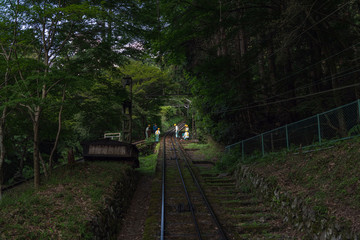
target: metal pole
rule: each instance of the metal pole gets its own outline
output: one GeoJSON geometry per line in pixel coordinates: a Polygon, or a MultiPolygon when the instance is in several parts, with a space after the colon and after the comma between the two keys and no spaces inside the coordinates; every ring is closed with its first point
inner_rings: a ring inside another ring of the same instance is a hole
{"type": "Polygon", "coordinates": [[[242,142],[242,159],[243,161],[245,156],[244,155],[244,139],[242,142]]]}
{"type": "Polygon", "coordinates": [[[359,118],[358,123],[360,123],[360,99],[358,99],[357,103],[358,101],[358,112],[359,118]]]}
{"type": "Polygon", "coordinates": [[[262,146],[262,156],[266,155],[265,154],[264,145],[264,139],[263,134],[261,134],[262,146]]]}
{"type": "Polygon", "coordinates": [[[320,120],[319,114],[317,114],[318,129],[318,133],[319,143],[321,144],[322,141],[321,136],[320,120]]]}
{"type": "Polygon", "coordinates": [[[288,125],[285,126],[286,132],[286,138],[287,150],[289,150],[289,144],[288,131],[288,125]]]}

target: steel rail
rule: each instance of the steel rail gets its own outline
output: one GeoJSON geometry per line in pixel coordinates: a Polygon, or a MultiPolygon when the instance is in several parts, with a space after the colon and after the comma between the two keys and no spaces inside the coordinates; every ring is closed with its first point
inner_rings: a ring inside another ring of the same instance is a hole
{"type": "Polygon", "coordinates": [[[184,189],[185,193],[189,206],[194,222],[196,231],[199,239],[202,240],[200,229],[195,215],[194,208],[187,189],[186,184],[184,180],[182,172],[180,167],[179,160],[178,156],[176,152],[175,145],[172,138],[171,137],[171,141],[173,149],[175,154],[175,158],[177,166],[179,173],[184,189]]]}
{"type": "MultiPolygon", "coordinates": [[[[175,131],[175,129],[173,129],[167,132],[166,132],[163,138],[163,155],[162,174],[162,193],[161,212],[161,228],[160,239],[163,240],[165,239],[165,177],[166,159],[166,137],[171,133],[175,131]]],[[[179,126],[179,129],[181,129],[185,126],[184,125],[182,122],[182,127],[180,128],[179,126]]]]}
{"type": "Polygon", "coordinates": [[[209,211],[217,227],[222,240],[226,240],[229,238],[227,238],[225,233],[212,208],[205,195],[205,194],[202,189],[194,174],[185,154],[184,151],[180,145],[178,141],[176,141],[176,142],[180,149],[186,164],[192,177],[194,182],[198,189],[209,211]]]}
{"type": "Polygon", "coordinates": [[[171,132],[167,132],[164,137],[163,140],[163,156],[162,175],[162,194],[161,213],[161,234],[160,239],[163,240],[164,240],[165,228],[165,179],[166,155],[166,150],[165,152],[166,146],[166,138],[169,134],[171,132]]]}

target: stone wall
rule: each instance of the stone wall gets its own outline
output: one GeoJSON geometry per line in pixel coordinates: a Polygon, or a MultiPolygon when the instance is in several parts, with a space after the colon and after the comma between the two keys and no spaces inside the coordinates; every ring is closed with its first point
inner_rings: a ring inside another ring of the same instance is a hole
{"type": "Polygon", "coordinates": [[[131,167],[124,169],[124,173],[118,173],[123,175],[118,181],[114,183],[106,197],[104,201],[104,205],[100,207],[97,213],[91,220],[88,224],[88,231],[92,233],[93,236],[92,239],[100,240],[109,239],[117,239],[117,233],[119,229],[122,218],[131,201],[134,191],[135,193],[138,178],[135,171],[131,167]]]}
{"type": "Polygon", "coordinates": [[[299,198],[279,189],[279,187],[274,184],[267,181],[261,176],[254,173],[246,166],[239,165],[235,172],[237,186],[244,182],[249,182],[256,192],[258,196],[263,198],[268,201],[270,201],[273,208],[274,208],[284,216],[283,221],[288,222],[297,228],[297,230],[306,233],[310,239],[319,240],[325,240],[356,239],[360,239],[360,235],[351,231],[350,227],[344,224],[337,222],[334,217],[317,214],[314,208],[305,203],[303,199],[299,198]]]}

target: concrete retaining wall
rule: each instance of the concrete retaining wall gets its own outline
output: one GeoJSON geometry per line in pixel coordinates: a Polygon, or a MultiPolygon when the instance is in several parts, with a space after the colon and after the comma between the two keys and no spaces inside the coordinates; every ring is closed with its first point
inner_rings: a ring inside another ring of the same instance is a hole
{"type": "Polygon", "coordinates": [[[91,220],[88,224],[88,231],[92,233],[93,237],[92,239],[98,240],[111,239],[117,239],[117,235],[120,225],[122,217],[123,219],[124,214],[130,203],[134,192],[135,192],[138,178],[135,171],[131,168],[127,168],[123,173],[118,173],[124,176],[112,186],[111,185],[111,190],[107,197],[105,198],[104,205],[100,207],[97,213],[91,220]]]}
{"type": "Polygon", "coordinates": [[[279,189],[279,187],[266,181],[263,177],[253,173],[248,167],[239,165],[235,171],[236,181],[238,186],[244,181],[248,182],[256,191],[259,197],[271,202],[272,207],[274,208],[284,216],[283,221],[285,222],[289,222],[300,231],[307,233],[309,239],[318,240],[360,239],[360,235],[351,231],[350,227],[336,221],[334,217],[317,214],[313,207],[306,204],[303,199],[299,198],[279,189]]]}

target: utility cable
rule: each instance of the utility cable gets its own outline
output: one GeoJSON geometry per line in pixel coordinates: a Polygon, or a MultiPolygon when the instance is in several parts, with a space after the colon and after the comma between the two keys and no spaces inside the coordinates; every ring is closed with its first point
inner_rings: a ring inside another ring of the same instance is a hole
{"type": "MultiPolygon", "coordinates": [[[[319,92],[290,98],[285,99],[272,102],[268,103],[260,104],[252,106],[242,107],[238,108],[234,108],[227,110],[214,112],[212,112],[216,114],[229,112],[236,111],[246,110],[259,107],[267,106],[271,105],[285,102],[293,100],[306,98],[326,93],[331,92],[342,90],[347,88],[359,86],[360,84],[360,83],[356,83],[356,84],[349,85],[337,88],[335,88],[319,92]]],[[[360,72],[360,70],[357,70],[357,72],[360,72]]]]}
{"type": "MultiPolygon", "coordinates": [[[[329,59],[342,53],[349,49],[354,47],[360,44],[360,41],[352,45],[347,48],[340,51],[328,57],[317,62],[298,71],[282,78],[280,80],[273,84],[267,87],[272,87],[281,82],[289,78],[290,77],[295,75],[305,70],[309,69],[309,68],[318,64],[329,59]]],[[[337,79],[336,75],[340,74],[348,70],[354,69],[355,68],[359,66],[354,66],[356,67],[351,68],[339,73],[337,73],[334,75],[328,76],[323,79],[316,82],[314,82],[308,85],[302,86],[301,88],[297,88],[293,90],[290,90],[286,92],[282,93],[278,95],[272,96],[268,98],[262,100],[262,101],[271,99],[278,96],[284,95],[287,93],[308,87],[312,85],[314,85],[320,82],[324,82],[327,79],[331,79],[335,76],[337,79]]],[[[253,93],[259,93],[261,90],[262,89],[258,89],[258,90],[253,93]]],[[[347,74],[339,76],[340,77],[348,75],[349,74],[347,74]]],[[[352,61],[359,59],[358,57],[357,59],[353,59],[352,61]]],[[[258,102],[255,102],[251,104],[255,104],[258,102]]]]}
{"type": "Polygon", "coordinates": [[[314,66],[338,55],[360,44],[360,41],[356,43],[334,54],[328,57],[310,65],[296,72],[282,78],[278,80],[278,81],[271,85],[272,86],[273,86],[278,83],[283,81],[304,71],[314,66]]]}
{"type": "MultiPolygon", "coordinates": [[[[262,101],[257,101],[251,104],[256,104],[263,101],[270,100],[277,97],[285,95],[289,93],[307,88],[314,86],[317,84],[322,83],[324,83],[330,80],[335,79],[346,76],[355,72],[358,72],[358,70],[357,70],[353,72],[347,72],[349,71],[358,68],[360,65],[357,65],[357,66],[349,68],[341,72],[337,73],[333,75],[327,76],[324,78],[320,80],[304,85],[300,87],[289,90],[285,92],[280,93],[276,95],[260,100],[262,101]]],[[[258,90],[257,92],[259,92],[258,90]]]]}
{"type": "MultiPolygon", "coordinates": [[[[358,72],[360,72],[360,65],[357,65],[357,66],[350,68],[347,69],[334,75],[328,76],[323,79],[308,84],[279,94],[266,98],[256,101],[247,106],[241,106],[239,110],[248,109],[259,106],[259,104],[261,105],[265,104],[263,102],[286,94],[290,92],[301,90],[323,82],[327,82],[327,81],[339,78],[358,72]],[[349,72],[347,72],[354,69],[357,68],[356,70],[349,72]]],[[[227,112],[234,111],[238,110],[239,108],[233,108],[225,111],[216,111],[212,113],[222,113],[227,112]]]]}
{"type": "MultiPolygon", "coordinates": [[[[329,17],[336,13],[336,12],[340,10],[344,7],[352,2],[353,1],[348,1],[348,2],[339,7],[331,13],[327,15],[323,18],[315,23],[311,26],[301,33],[295,38],[292,40],[295,40],[302,36],[304,34],[312,28],[328,18],[329,17]]],[[[273,56],[282,50],[288,45],[284,44],[283,46],[273,53],[268,56],[268,58],[273,56]]],[[[255,68],[255,66],[251,66],[253,67],[250,67],[238,75],[239,76],[241,76],[248,72],[250,70],[254,68],[255,68]]]]}
{"type": "MultiPolygon", "coordinates": [[[[323,18],[317,22],[315,23],[311,26],[298,35],[294,40],[293,38],[293,41],[299,38],[305,33],[307,32],[314,27],[328,18],[344,7],[352,2],[351,0],[349,1],[336,9],[336,10],[331,13],[327,15],[323,18]]],[[[285,45],[281,48],[279,49],[281,50],[286,47],[286,44],[283,44],[285,45]]]]}

